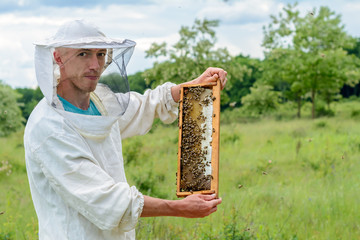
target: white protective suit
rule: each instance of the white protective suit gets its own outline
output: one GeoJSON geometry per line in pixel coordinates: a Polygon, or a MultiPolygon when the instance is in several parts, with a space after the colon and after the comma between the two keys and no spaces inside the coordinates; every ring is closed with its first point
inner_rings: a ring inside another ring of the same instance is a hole
{"type": "Polygon", "coordinates": [[[103,116],[89,116],[64,111],[56,94],[56,88],[57,80],[54,71],[52,55],[50,48],[65,45],[82,47],[81,43],[85,43],[87,48],[108,48],[115,47],[133,48],[135,43],[129,40],[109,40],[100,31],[81,21],[75,21],[62,28],[54,38],[46,44],[36,45],[35,62],[36,72],[39,85],[45,97],[36,107],[28,120],[25,131],[24,139],[26,163],[31,192],[39,224],[39,239],[63,240],[68,239],[74,240],[127,239],[135,239],[135,227],[141,214],[144,202],[142,194],[134,187],[130,187],[126,180],[123,163],[121,139],[145,133],[151,128],[154,118],[159,117],[164,123],[169,123],[177,119],[177,105],[172,98],[170,89],[174,84],[167,83],[152,90],[147,90],[143,96],[132,91],[126,112],[122,116],[108,115],[112,110],[114,101],[108,101],[107,97],[115,97],[113,93],[97,95],[97,89],[91,98],[103,116]],[[80,37],[67,40],[74,29],[80,37]]]}

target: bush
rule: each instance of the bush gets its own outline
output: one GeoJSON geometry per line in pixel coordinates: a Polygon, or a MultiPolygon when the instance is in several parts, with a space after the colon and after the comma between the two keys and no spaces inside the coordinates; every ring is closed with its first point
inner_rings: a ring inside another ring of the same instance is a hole
{"type": "Polygon", "coordinates": [[[9,134],[18,130],[22,127],[22,123],[24,120],[21,114],[21,111],[17,103],[17,99],[19,96],[9,85],[2,84],[0,80],[0,137],[4,137],[9,135],[9,134]]]}
{"type": "Polygon", "coordinates": [[[352,110],[351,113],[351,117],[355,118],[360,116],[360,110],[352,110]]]}
{"type": "Polygon", "coordinates": [[[316,117],[324,117],[322,116],[333,117],[335,115],[334,111],[330,110],[332,109],[327,109],[324,104],[318,103],[320,104],[317,104],[315,109],[316,113],[316,117]]]}
{"type": "Polygon", "coordinates": [[[272,87],[268,85],[258,85],[254,87],[250,87],[251,93],[243,97],[241,101],[244,107],[250,114],[257,115],[261,115],[272,111],[277,109],[279,93],[272,90],[272,87]]]}

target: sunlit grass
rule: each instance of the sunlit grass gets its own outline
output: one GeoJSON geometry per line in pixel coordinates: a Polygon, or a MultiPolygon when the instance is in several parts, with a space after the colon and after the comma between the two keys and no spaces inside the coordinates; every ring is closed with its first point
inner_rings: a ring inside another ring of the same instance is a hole
{"type": "MultiPolygon", "coordinates": [[[[204,219],[188,219],[169,217],[141,219],[137,227],[137,239],[357,239],[360,234],[360,129],[359,125],[360,117],[356,115],[360,108],[360,102],[335,103],[332,107],[337,117],[312,119],[309,118],[277,121],[271,118],[252,121],[233,122],[221,125],[220,164],[220,196],[223,200],[216,213],[204,219]]],[[[178,131],[176,124],[169,126],[159,125],[147,135],[125,140],[123,144],[125,157],[128,162],[125,168],[129,184],[142,185],[145,194],[176,200],[177,143],[178,131]]],[[[0,185],[1,189],[0,206],[0,239],[37,239],[36,217],[32,204],[24,164],[24,152],[22,144],[22,131],[4,139],[0,139],[0,158],[8,161],[13,167],[10,175],[0,172],[0,185]]]]}
{"type": "MultiPolygon", "coordinates": [[[[360,226],[357,220],[360,216],[359,206],[359,175],[360,129],[357,125],[357,119],[322,118],[314,120],[309,119],[285,121],[265,120],[255,123],[234,123],[221,126],[220,195],[223,199],[223,204],[219,206],[219,211],[207,219],[190,219],[164,218],[160,220],[142,219],[138,234],[140,239],[150,233],[143,230],[148,226],[158,225],[160,229],[172,229],[172,234],[181,226],[179,239],[223,239],[226,234],[226,228],[232,227],[236,228],[233,237],[255,239],[356,239],[360,232],[360,226]]],[[[171,235],[165,230],[150,232],[154,238],[160,239],[171,235]]],[[[154,165],[155,169],[164,164],[161,159],[154,165]]],[[[162,134],[168,130],[161,129],[162,134]]],[[[175,155],[170,158],[175,159],[175,155]]],[[[165,182],[160,184],[169,184],[165,182]]]]}
{"type": "Polygon", "coordinates": [[[37,220],[32,203],[26,172],[24,159],[23,136],[23,131],[20,131],[6,138],[0,138],[0,166],[3,166],[6,161],[11,167],[11,172],[5,171],[0,171],[0,212],[2,213],[0,216],[0,239],[38,239],[37,234],[37,220]]]}

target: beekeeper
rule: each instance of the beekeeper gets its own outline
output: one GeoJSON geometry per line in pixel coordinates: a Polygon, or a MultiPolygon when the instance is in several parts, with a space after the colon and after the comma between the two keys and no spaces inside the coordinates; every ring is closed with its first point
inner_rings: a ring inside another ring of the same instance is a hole
{"type": "MultiPolygon", "coordinates": [[[[53,37],[35,45],[35,66],[38,83],[44,97],[33,111],[26,125],[24,137],[26,164],[32,197],[38,218],[40,239],[84,239],[88,240],[111,239],[135,239],[135,227],[139,217],[155,216],[204,217],[214,212],[222,201],[211,195],[193,195],[181,200],[165,200],[142,195],[134,186],[130,187],[126,180],[123,161],[121,139],[147,133],[150,129],[155,118],[159,118],[165,123],[172,123],[177,117],[177,104],[180,86],[168,82],[152,90],[146,91],[144,95],[129,91],[126,72],[126,66],[134,50],[135,42],[126,39],[122,40],[108,38],[94,26],[84,21],[77,20],[63,24],[53,37]]],[[[226,83],[226,72],[218,68],[208,68],[205,72],[190,83],[214,82],[220,79],[223,88],[226,83]]]]}

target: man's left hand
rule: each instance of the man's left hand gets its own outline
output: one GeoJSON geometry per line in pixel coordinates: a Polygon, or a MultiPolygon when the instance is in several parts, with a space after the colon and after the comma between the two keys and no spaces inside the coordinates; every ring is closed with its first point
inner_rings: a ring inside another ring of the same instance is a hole
{"type": "MultiPolygon", "coordinates": [[[[221,90],[223,90],[226,84],[227,80],[227,72],[220,68],[210,67],[205,71],[197,78],[191,81],[182,84],[201,84],[205,83],[212,84],[216,85],[216,81],[217,83],[218,79],[221,85],[221,90]]],[[[180,99],[180,95],[179,91],[181,87],[181,83],[171,88],[171,90],[172,96],[175,102],[178,102],[180,99]]]]}

